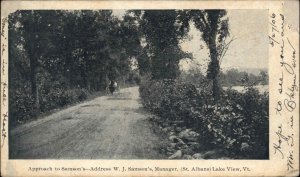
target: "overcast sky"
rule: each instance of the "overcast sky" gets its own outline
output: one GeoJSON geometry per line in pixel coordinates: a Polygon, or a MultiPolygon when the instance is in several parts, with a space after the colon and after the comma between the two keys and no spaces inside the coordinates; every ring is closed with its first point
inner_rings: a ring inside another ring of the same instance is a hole
{"type": "MultiPolygon", "coordinates": [[[[228,10],[229,25],[230,31],[230,35],[229,39],[233,37],[235,40],[231,44],[225,56],[222,61],[221,66],[224,70],[231,68],[259,68],[263,69],[268,67],[268,10],[228,10]]],[[[207,67],[208,51],[204,42],[200,40],[201,38],[201,34],[193,25],[189,33],[192,37],[192,40],[184,42],[182,45],[182,48],[187,51],[192,52],[196,62],[202,65],[202,69],[206,70],[207,67]],[[204,46],[201,50],[200,46],[204,46]]],[[[188,67],[185,63],[183,67],[188,67]]]]}
{"type": "MultiPolygon", "coordinates": [[[[229,49],[221,64],[221,68],[225,70],[232,68],[259,68],[263,69],[268,67],[268,10],[228,10],[229,25],[230,31],[230,37],[236,38],[231,44],[229,49]]],[[[182,47],[184,51],[192,52],[194,57],[194,62],[201,64],[203,70],[206,70],[207,64],[208,55],[208,51],[205,45],[201,39],[201,33],[192,26],[189,35],[193,38],[189,41],[182,42],[182,47]],[[202,49],[199,48],[203,45],[202,49]]],[[[124,10],[114,11],[114,14],[120,16],[124,13],[124,10]]],[[[188,62],[183,61],[183,67],[186,68],[192,64],[185,64],[188,62]]]]}

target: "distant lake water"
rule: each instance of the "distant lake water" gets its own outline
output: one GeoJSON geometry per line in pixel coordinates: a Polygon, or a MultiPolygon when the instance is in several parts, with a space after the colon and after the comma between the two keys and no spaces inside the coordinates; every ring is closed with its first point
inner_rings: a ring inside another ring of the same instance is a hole
{"type": "MultiPolygon", "coordinates": [[[[253,87],[257,89],[258,89],[258,90],[261,94],[267,91],[268,93],[269,89],[269,85],[257,85],[253,87]]],[[[243,93],[245,92],[245,88],[242,86],[235,86],[231,87],[232,89],[237,91],[243,93]]],[[[225,90],[229,88],[227,87],[223,87],[224,90],[225,88],[225,90]]]]}

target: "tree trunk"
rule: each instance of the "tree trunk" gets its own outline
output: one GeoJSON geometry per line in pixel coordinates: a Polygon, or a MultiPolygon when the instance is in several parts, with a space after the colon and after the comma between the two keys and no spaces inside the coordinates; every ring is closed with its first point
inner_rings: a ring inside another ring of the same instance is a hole
{"type": "Polygon", "coordinates": [[[34,103],[33,102],[34,110],[33,114],[36,115],[38,114],[40,110],[39,97],[38,90],[37,77],[38,57],[37,58],[38,54],[37,55],[38,49],[36,48],[37,42],[37,38],[40,37],[36,34],[37,30],[35,24],[37,21],[36,19],[33,11],[31,11],[28,17],[24,23],[25,36],[24,34],[25,43],[24,47],[27,52],[30,64],[30,75],[31,93],[34,103]]]}
{"type": "Polygon", "coordinates": [[[38,113],[40,109],[39,98],[37,82],[36,73],[36,59],[31,54],[30,59],[30,74],[31,88],[32,94],[34,101],[34,105],[36,112],[37,113],[38,113]]]}
{"type": "Polygon", "coordinates": [[[30,61],[30,75],[31,89],[34,102],[35,114],[38,114],[40,110],[39,98],[37,80],[37,57],[35,52],[36,39],[35,39],[36,37],[33,32],[33,34],[29,35],[28,39],[27,37],[29,44],[30,42],[28,53],[30,61]]]}
{"type": "Polygon", "coordinates": [[[100,76],[99,74],[99,79],[97,85],[97,91],[103,90],[104,85],[103,84],[103,73],[101,72],[100,76]]]}
{"type": "Polygon", "coordinates": [[[213,85],[212,92],[213,90],[213,97],[215,101],[218,101],[220,98],[220,87],[218,78],[219,74],[220,68],[218,60],[217,46],[216,45],[215,38],[213,35],[210,41],[209,47],[210,51],[211,61],[209,65],[209,69],[208,74],[209,74],[209,78],[212,79],[213,85]]]}
{"type": "Polygon", "coordinates": [[[220,87],[218,78],[217,77],[213,79],[213,96],[215,101],[218,101],[220,98],[220,87]]]}

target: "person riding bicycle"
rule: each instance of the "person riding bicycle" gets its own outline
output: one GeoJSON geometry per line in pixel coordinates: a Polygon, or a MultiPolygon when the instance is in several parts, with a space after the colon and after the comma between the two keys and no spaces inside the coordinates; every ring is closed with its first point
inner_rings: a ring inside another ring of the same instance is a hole
{"type": "Polygon", "coordinates": [[[118,85],[116,81],[114,81],[114,85],[115,91],[118,91],[118,85]]]}
{"type": "Polygon", "coordinates": [[[115,87],[115,81],[113,80],[111,80],[109,86],[110,93],[113,95],[113,91],[114,92],[116,88],[115,87]]]}

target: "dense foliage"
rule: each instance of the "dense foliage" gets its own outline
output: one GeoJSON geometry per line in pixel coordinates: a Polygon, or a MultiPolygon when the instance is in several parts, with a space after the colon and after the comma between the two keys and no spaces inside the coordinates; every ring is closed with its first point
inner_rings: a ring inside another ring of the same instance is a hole
{"type": "Polygon", "coordinates": [[[176,80],[163,80],[157,81],[144,79],[140,86],[140,92],[143,104],[147,109],[156,114],[165,121],[183,121],[185,126],[192,129],[201,135],[198,140],[202,145],[201,150],[208,150],[216,148],[220,148],[224,149],[224,153],[234,158],[249,158],[260,159],[268,157],[268,93],[261,94],[252,87],[247,87],[245,93],[240,93],[231,89],[221,92],[220,100],[216,103],[212,98],[211,85],[205,79],[196,84],[178,79],[176,80]]]}
{"type": "Polygon", "coordinates": [[[128,11],[120,18],[114,16],[112,10],[100,10],[96,11],[86,10],[23,10],[10,14],[9,19],[9,57],[10,103],[11,125],[50,110],[85,99],[89,93],[105,89],[110,80],[116,80],[123,85],[127,81],[131,84],[140,82],[139,74],[151,73],[154,79],[169,78],[176,78],[179,74],[178,62],[181,58],[191,56],[181,51],[178,43],[186,34],[178,20],[178,11],[172,10],[150,10],[144,11],[138,10],[128,11]],[[132,65],[133,61],[138,61],[139,73],[133,70],[132,65]]]}
{"type": "Polygon", "coordinates": [[[130,19],[125,17],[121,20],[114,16],[110,10],[94,11],[87,10],[77,11],[57,11],[51,10],[35,11],[25,10],[23,11],[17,11],[9,15],[9,66],[10,102],[11,125],[33,117],[41,113],[79,101],[86,99],[89,94],[93,92],[103,90],[107,85],[110,80],[117,80],[121,84],[128,80],[131,70],[131,58],[138,54],[140,43],[135,26],[129,24],[130,19]]]}
{"type": "Polygon", "coordinates": [[[180,12],[173,10],[144,10],[142,11],[132,11],[132,13],[139,23],[140,37],[144,42],[143,52],[140,57],[137,58],[139,63],[139,67],[142,73],[151,73],[153,79],[173,79],[179,76],[180,73],[179,68],[179,63],[180,59],[185,58],[191,58],[191,54],[182,51],[179,44],[182,39],[186,37],[187,33],[179,17],[180,12]]]}

